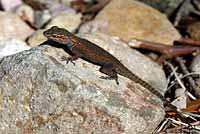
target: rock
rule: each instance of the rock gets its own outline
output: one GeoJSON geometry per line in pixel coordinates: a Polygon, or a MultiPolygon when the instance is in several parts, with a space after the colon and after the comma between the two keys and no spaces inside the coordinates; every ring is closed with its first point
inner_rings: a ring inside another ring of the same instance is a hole
{"type": "Polygon", "coordinates": [[[23,4],[21,5],[20,6],[16,8],[14,12],[24,20],[32,24],[34,23],[34,11],[29,5],[23,4]]]}
{"type": "Polygon", "coordinates": [[[40,11],[44,10],[48,8],[53,4],[55,4],[53,0],[23,0],[24,3],[30,6],[36,11],[40,11]]]}
{"type": "Polygon", "coordinates": [[[153,7],[154,8],[158,9],[159,11],[163,12],[169,16],[173,14],[171,13],[174,13],[183,1],[184,0],[173,0],[175,1],[169,0],[163,0],[165,1],[157,0],[152,0],[154,1],[150,0],[137,0],[139,1],[149,5],[153,7]]]}
{"type": "MultiPolygon", "coordinates": [[[[145,89],[125,78],[121,77],[119,78],[120,84],[119,86],[113,81],[98,78],[103,75],[98,71],[98,67],[83,60],[78,60],[75,66],[72,64],[64,64],[66,63],[59,60],[62,55],[68,56],[63,50],[44,45],[42,46],[7,57],[3,58],[0,63],[0,76],[1,80],[0,85],[0,99],[1,103],[0,108],[0,131],[3,133],[47,133],[51,134],[60,133],[70,133],[74,134],[83,133],[91,133],[114,134],[118,133],[131,134],[137,134],[139,133],[148,134],[152,132],[164,117],[164,111],[161,106],[159,101],[145,89]]],[[[129,50],[125,46],[123,50],[124,52],[131,51],[126,55],[133,57],[134,50],[129,50]]],[[[109,51],[112,51],[118,50],[118,48],[122,48],[123,45],[112,45],[117,48],[109,51]]],[[[131,58],[130,63],[130,68],[132,68],[133,60],[131,58]]],[[[155,67],[155,64],[149,63],[155,67]]],[[[159,83],[160,79],[155,81],[159,83]]]]}
{"type": "Polygon", "coordinates": [[[80,31],[83,33],[91,32],[102,32],[112,36],[116,36],[122,38],[122,39],[127,41],[134,38],[161,43],[168,44],[172,44],[174,40],[178,39],[181,37],[180,35],[169,21],[168,21],[166,16],[158,11],[139,2],[132,0],[126,0],[126,2],[123,1],[125,0],[113,0],[96,16],[95,20],[83,26],[80,31]]]}
{"type": "Polygon", "coordinates": [[[50,9],[55,6],[59,5],[58,4],[66,6],[70,6],[71,1],[75,1],[73,0],[23,0],[26,4],[31,5],[35,10],[39,10],[48,9],[46,8],[50,9]]]}
{"type": "Polygon", "coordinates": [[[29,46],[31,47],[35,47],[39,45],[48,39],[43,35],[43,32],[46,30],[42,29],[39,29],[41,30],[37,30],[34,34],[29,37],[27,41],[29,46]]]}
{"type": "Polygon", "coordinates": [[[200,39],[200,31],[199,30],[200,26],[200,22],[194,22],[196,23],[192,23],[188,28],[187,31],[190,35],[192,39],[199,41],[200,39]]]}
{"type": "MultiPolygon", "coordinates": [[[[61,3],[67,6],[70,6],[71,2],[76,0],[62,0],[61,3]]],[[[87,1],[89,0],[86,0],[87,1]]],[[[91,1],[92,0],[90,0],[90,1],[91,1]]],[[[60,2],[60,1],[59,0],[59,2],[60,2]]],[[[85,0],[84,0],[84,1],[85,1],[85,0]]]]}
{"type": "Polygon", "coordinates": [[[49,10],[44,10],[42,11],[35,11],[35,26],[38,28],[40,28],[44,26],[52,17],[52,16],[49,10]]]}
{"type": "Polygon", "coordinates": [[[32,29],[16,15],[11,13],[5,12],[0,12],[0,28],[1,26],[0,31],[0,37],[2,37],[6,39],[14,38],[17,39],[24,40],[33,33],[33,29],[32,29]]]}
{"type": "Polygon", "coordinates": [[[66,10],[68,11],[61,12],[59,15],[52,19],[52,20],[46,27],[47,29],[51,27],[56,25],[56,26],[64,28],[70,31],[72,31],[76,29],[77,27],[78,29],[78,27],[81,22],[81,14],[77,14],[74,10],[66,10]]]}
{"type": "Polygon", "coordinates": [[[180,109],[186,109],[187,107],[187,95],[185,94],[185,90],[181,89],[183,88],[179,88],[175,90],[175,98],[177,98],[170,103],[180,109]]]}
{"type": "MultiPolygon", "coordinates": [[[[193,73],[197,74],[195,75],[198,76],[200,76],[200,55],[196,56],[192,61],[191,66],[190,64],[190,69],[192,72],[193,73]]],[[[196,81],[195,80],[197,87],[195,89],[195,96],[200,97],[200,81],[199,77],[197,77],[196,81]]]]}
{"type": "Polygon", "coordinates": [[[6,11],[10,11],[16,7],[22,4],[22,1],[20,0],[0,0],[1,5],[4,10],[6,11]]]}
{"type": "Polygon", "coordinates": [[[196,56],[193,60],[190,67],[191,71],[196,72],[200,72],[200,55],[198,56],[196,56]]]}
{"type": "Polygon", "coordinates": [[[66,5],[59,3],[61,4],[53,4],[50,9],[49,9],[52,14],[52,16],[55,16],[53,17],[57,16],[62,12],[68,13],[67,12],[71,13],[75,13],[75,9],[71,8],[70,6],[66,6],[66,5]]]}
{"type": "Polygon", "coordinates": [[[6,39],[6,40],[1,38],[0,36],[0,58],[2,58],[2,57],[18,53],[19,52],[26,50],[27,50],[31,47],[28,47],[26,43],[22,41],[14,39],[6,39]]]}

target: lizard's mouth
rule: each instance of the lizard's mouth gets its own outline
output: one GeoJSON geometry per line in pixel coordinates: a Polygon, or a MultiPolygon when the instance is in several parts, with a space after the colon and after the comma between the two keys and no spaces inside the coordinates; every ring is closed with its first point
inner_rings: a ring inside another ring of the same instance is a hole
{"type": "Polygon", "coordinates": [[[62,44],[65,43],[63,44],[67,43],[67,39],[65,38],[60,38],[62,37],[58,38],[57,36],[49,36],[51,37],[46,37],[50,40],[55,41],[62,44]]]}

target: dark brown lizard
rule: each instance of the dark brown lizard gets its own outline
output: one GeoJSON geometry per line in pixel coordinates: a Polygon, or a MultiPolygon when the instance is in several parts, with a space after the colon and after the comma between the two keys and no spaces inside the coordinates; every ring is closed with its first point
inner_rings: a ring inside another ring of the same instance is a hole
{"type": "Polygon", "coordinates": [[[118,74],[119,74],[130,79],[135,82],[140,84],[149,90],[154,94],[163,100],[164,100],[164,97],[154,88],[149,84],[134,74],[117,59],[108,52],[102,48],[91,42],[85,39],[76,36],[65,29],[57,27],[58,26],[54,26],[44,32],[44,34],[47,38],[56,42],[64,45],[71,51],[73,55],[71,57],[67,58],[67,62],[70,61],[73,63],[73,61],[79,59],[77,58],[81,58],[90,62],[96,65],[99,65],[100,67],[99,71],[109,76],[109,78],[114,79],[115,79],[117,84],[119,84],[118,79],[118,74]]]}

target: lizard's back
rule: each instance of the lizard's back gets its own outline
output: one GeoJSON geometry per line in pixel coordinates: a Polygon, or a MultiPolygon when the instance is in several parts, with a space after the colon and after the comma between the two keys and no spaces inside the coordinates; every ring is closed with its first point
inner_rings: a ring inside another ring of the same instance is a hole
{"type": "Polygon", "coordinates": [[[78,45],[73,47],[72,52],[77,53],[79,53],[79,56],[84,59],[92,63],[97,65],[102,66],[106,64],[110,63],[114,65],[115,64],[121,64],[119,60],[113,56],[108,52],[102,48],[95,44],[85,39],[84,39],[77,37],[76,36],[76,41],[77,39],[79,43],[78,45]]]}

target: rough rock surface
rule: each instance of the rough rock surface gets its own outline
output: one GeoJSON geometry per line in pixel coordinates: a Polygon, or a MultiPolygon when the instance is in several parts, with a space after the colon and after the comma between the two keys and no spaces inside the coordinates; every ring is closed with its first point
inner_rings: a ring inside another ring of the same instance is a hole
{"type": "Polygon", "coordinates": [[[6,11],[10,11],[16,7],[22,4],[23,3],[22,0],[0,0],[0,1],[2,8],[6,11]]]}
{"type": "MultiPolygon", "coordinates": [[[[52,134],[64,134],[69,133],[73,134],[84,133],[115,134],[119,133],[130,134],[148,134],[152,132],[164,117],[164,112],[159,99],[141,86],[123,77],[119,77],[120,86],[119,86],[113,81],[98,78],[103,75],[98,71],[98,67],[80,59],[81,60],[76,61],[76,65],[70,64],[60,61],[60,57],[67,54],[61,49],[44,45],[39,47],[35,48],[1,59],[0,64],[0,116],[0,132],[4,133],[27,134],[33,134],[31,133],[41,134],[45,133],[52,134]]],[[[141,54],[125,47],[122,49],[128,56],[132,57],[131,53],[141,54]]],[[[113,46],[116,45],[116,49],[109,49],[109,52],[117,50],[124,45],[117,45],[113,43],[113,46]]],[[[131,70],[134,63],[131,58],[129,63],[131,70]]],[[[159,79],[151,83],[160,83],[160,79],[159,79]]],[[[161,72],[158,68],[158,73],[161,72]]]]}
{"type": "Polygon", "coordinates": [[[24,40],[30,35],[33,33],[33,30],[24,22],[19,18],[20,17],[16,15],[11,13],[5,12],[0,12],[0,21],[1,19],[0,24],[1,28],[0,29],[0,37],[3,37],[5,39],[15,38],[16,39],[24,40]]]}
{"type": "Polygon", "coordinates": [[[157,42],[167,44],[172,44],[175,39],[179,39],[181,37],[180,35],[169,21],[165,15],[154,9],[139,2],[132,0],[126,0],[126,2],[123,1],[125,0],[112,0],[96,17],[93,21],[85,25],[81,28],[81,33],[88,32],[102,32],[112,36],[117,36],[127,41],[134,38],[140,39],[157,42]]]}
{"type": "MultiPolygon", "coordinates": [[[[200,55],[199,55],[195,57],[192,62],[190,66],[190,68],[192,72],[193,73],[194,73],[199,76],[200,76],[200,55]]],[[[197,76],[196,82],[197,88],[196,86],[195,93],[196,96],[200,96],[200,78],[198,77],[197,76]]]]}
{"type": "Polygon", "coordinates": [[[200,34],[199,30],[200,26],[200,22],[199,21],[194,23],[193,23],[188,27],[187,31],[190,35],[192,39],[199,41],[200,39],[200,34]]]}
{"type": "Polygon", "coordinates": [[[200,55],[198,56],[196,56],[193,60],[190,67],[193,72],[199,72],[200,74],[200,55]]]}
{"type": "Polygon", "coordinates": [[[46,40],[46,38],[43,34],[43,32],[46,30],[43,29],[39,29],[41,30],[36,30],[38,31],[34,32],[34,34],[33,34],[29,37],[27,41],[29,46],[31,47],[35,47],[42,43],[46,40]]]}
{"type": "Polygon", "coordinates": [[[150,0],[137,0],[139,1],[149,5],[156,9],[157,9],[162,12],[163,12],[168,15],[171,15],[183,1],[184,0],[163,0],[165,1],[157,0],[152,0],[154,1],[150,0]]]}
{"type": "Polygon", "coordinates": [[[24,42],[20,40],[12,39],[2,39],[0,36],[0,58],[4,57],[5,56],[11,55],[22,51],[30,49],[30,47],[24,42]]]}
{"type": "Polygon", "coordinates": [[[44,25],[48,23],[48,22],[52,17],[51,12],[48,10],[44,10],[40,11],[35,11],[34,14],[35,25],[38,29],[44,27],[44,25]]]}
{"type": "Polygon", "coordinates": [[[19,16],[24,20],[32,24],[34,24],[34,20],[35,22],[34,17],[34,11],[30,6],[26,4],[23,4],[21,5],[14,10],[14,14],[15,13],[19,16]]]}
{"type": "Polygon", "coordinates": [[[76,13],[75,11],[71,9],[71,11],[69,8],[68,10],[63,12],[59,13],[59,15],[52,19],[52,21],[45,27],[48,28],[49,28],[55,25],[59,27],[65,28],[69,30],[69,31],[73,31],[74,30],[78,27],[81,22],[81,14],[76,13]]]}

